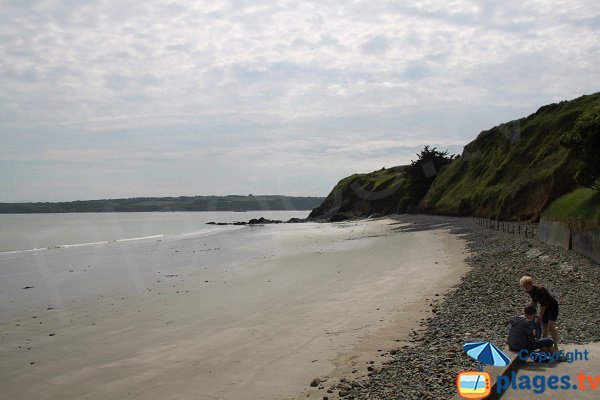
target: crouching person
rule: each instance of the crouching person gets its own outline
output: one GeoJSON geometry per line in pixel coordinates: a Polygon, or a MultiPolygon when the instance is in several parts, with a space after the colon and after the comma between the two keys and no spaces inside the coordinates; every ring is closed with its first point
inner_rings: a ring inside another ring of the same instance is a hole
{"type": "Polygon", "coordinates": [[[511,320],[508,335],[508,345],[510,350],[518,352],[521,350],[526,349],[530,352],[536,350],[541,350],[546,351],[553,346],[553,340],[549,338],[540,339],[536,339],[534,335],[534,329],[533,322],[537,313],[536,306],[530,305],[524,308],[524,315],[515,317],[511,320]]]}

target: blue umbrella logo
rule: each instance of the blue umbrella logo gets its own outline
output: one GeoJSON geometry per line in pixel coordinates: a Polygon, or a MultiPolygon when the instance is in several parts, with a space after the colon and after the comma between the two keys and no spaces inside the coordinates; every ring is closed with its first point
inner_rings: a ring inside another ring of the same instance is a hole
{"type": "Polygon", "coordinates": [[[507,366],[510,362],[510,358],[506,355],[498,348],[489,341],[482,342],[468,342],[464,344],[463,349],[469,356],[477,360],[480,364],[479,369],[483,369],[482,365],[507,366]]]}

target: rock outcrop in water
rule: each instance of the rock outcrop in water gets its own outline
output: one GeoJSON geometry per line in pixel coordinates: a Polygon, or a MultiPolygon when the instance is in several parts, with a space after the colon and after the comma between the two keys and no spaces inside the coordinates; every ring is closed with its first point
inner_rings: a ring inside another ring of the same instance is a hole
{"type": "Polygon", "coordinates": [[[259,225],[270,224],[293,223],[299,223],[306,222],[309,220],[294,217],[286,221],[278,220],[273,220],[262,217],[258,218],[251,219],[247,222],[242,221],[238,221],[229,223],[223,222],[216,222],[212,221],[207,223],[209,225],[259,225]]]}

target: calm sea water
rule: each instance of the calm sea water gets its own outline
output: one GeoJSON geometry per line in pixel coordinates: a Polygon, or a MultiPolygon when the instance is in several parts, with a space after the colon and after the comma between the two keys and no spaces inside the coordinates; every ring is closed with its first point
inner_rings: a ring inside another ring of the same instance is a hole
{"type": "Polygon", "coordinates": [[[53,247],[128,240],[141,240],[153,237],[166,237],[181,236],[215,232],[232,228],[229,227],[206,225],[209,221],[223,222],[247,221],[252,218],[264,217],[270,219],[288,220],[293,217],[306,218],[311,211],[305,211],[260,211],[238,212],[146,212],[124,213],[77,213],[43,214],[0,214],[0,252],[48,248],[53,247]]]}

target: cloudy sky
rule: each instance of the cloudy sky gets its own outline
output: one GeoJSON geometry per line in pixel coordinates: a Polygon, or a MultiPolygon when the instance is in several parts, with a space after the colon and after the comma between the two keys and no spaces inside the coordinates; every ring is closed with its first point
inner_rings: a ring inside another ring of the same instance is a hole
{"type": "Polygon", "coordinates": [[[422,2],[333,0],[316,2],[259,0],[202,1],[79,1],[0,1],[0,201],[49,201],[119,197],[209,194],[257,194],[326,195],[333,185],[346,175],[409,162],[425,142],[458,152],[481,131],[497,124],[532,113],[541,105],[599,91],[600,2],[594,1],[426,1],[422,2]]]}

